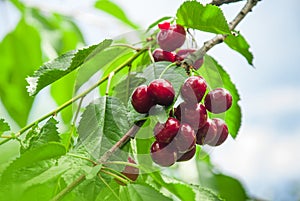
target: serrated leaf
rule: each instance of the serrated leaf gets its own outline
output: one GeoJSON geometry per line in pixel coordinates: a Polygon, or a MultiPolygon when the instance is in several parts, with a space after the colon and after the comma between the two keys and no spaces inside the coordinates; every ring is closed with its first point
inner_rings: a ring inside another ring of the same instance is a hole
{"type": "Polygon", "coordinates": [[[219,7],[213,5],[209,5],[209,4],[205,6],[200,3],[196,1],[188,1],[183,3],[177,11],[176,18],[177,16],[176,23],[184,26],[188,28],[197,29],[203,31],[215,33],[220,34],[230,34],[230,31],[226,20],[222,11],[219,7]]]}
{"type": "Polygon", "coordinates": [[[120,185],[113,180],[109,183],[109,187],[106,186],[102,188],[96,199],[96,201],[116,201],[116,199],[120,200],[118,191],[119,193],[120,185]]]}
{"type": "Polygon", "coordinates": [[[10,127],[8,123],[3,119],[0,119],[0,135],[3,133],[7,131],[10,131],[10,127]]]}
{"type": "Polygon", "coordinates": [[[121,187],[120,193],[120,197],[122,201],[133,201],[131,200],[140,201],[151,201],[155,200],[164,201],[169,201],[173,200],[165,196],[161,193],[149,185],[145,184],[129,184],[125,187],[121,187]]]}
{"type": "Polygon", "coordinates": [[[248,43],[244,37],[243,37],[239,32],[237,36],[236,36],[232,34],[229,34],[224,41],[230,48],[236,51],[245,57],[249,64],[252,65],[253,65],[253,54],[249,51],[250,47],[248,43]]]}
{"type": "Polygon", "coordinates": [[[96,54],[97,54],[111,45],[112,41],[107,39],[97,45],[95,45],[82,49],[68,52],[53,60],[46,63],[42,66],[34,73],[32,77],[27,78],[27,82],[29,83],[28,92],[32,95],[37,94],[40,90],[71,72],[76,69],[80,66],[85,62],[86,62],[96,54]]]}
{"type": "Polygon", "coordinates": [[[241,117],[242,119],[241,110],[239,103],[240,97],[236,87],[232,81],[228,73],[211,57],[207,55],[205,55],[204,62],[204,66],[201,67],[198,71],[205,79],[212,90],[213,89],[220,87],[222,87],[228,90],[231,94],[233,99],[231,108],[227,111],[225,113],[219,114],[211,114],[212,117],[216,117],[223,118],[225,121],[228,127],[230,134],[234,139],[237,135],[241,125],[241,117]]]}
{"type": "Polygon", "coordinates": [[[196,193],[195,201],[225,201],[212,191],[206,188],[200,187],[201,186],[196,186],[192,185],[192,189],[193,188],[195,193],[196,193]]]}
{"type": "MultiPolygon", "coordinates": [[[[127,111],[124,105],[117,98],[104,96],[106,97],[101,97],[89,105],[84,112],[80,121],[78,129],[79,137],[79,141],[94,158],[98,159],[117,142],[118,142],[123,135],[129,130],[129,124],[127,120],[127,111]]],[[[114,156],[117,157],[121,157],[123,152],[119,150],[120,152],[114,156]]]]}
{"type": "Polygon", "coordinates": [[[133,28],[134,29],[138,29],[139,26],[134,23],[129,19],[124,11],[116,4],[109,0],[99,0],[95,2],[95,7],[113,16],[118,19],[125,24],[133,28]]]}
{"type": "Polygon", "coordinates": [[[21,128],[27,123],[28,116],[33,102],[33,98],[29,97],[26,91],[26,83],[25,79],[27,75],[32,74],[35,67],[41,65],[42,61],[41,40],[39,32],[32,26],[28,24],[24,18],[21,18],[14,30],[6,35],[0,43],[0,59],[1,63],[0,74],[0,87],[1,101],[9,114],[21,128]]]}

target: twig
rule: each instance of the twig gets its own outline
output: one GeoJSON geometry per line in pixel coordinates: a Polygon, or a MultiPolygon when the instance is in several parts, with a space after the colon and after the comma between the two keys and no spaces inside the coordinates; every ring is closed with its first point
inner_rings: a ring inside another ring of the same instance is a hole
{"type": "MultiPolygon", "coordinates": [[[[214,46],[221,43],[226,39],[227,35],[225,34],[219,34],[210,40],[205,42],[203,46],[198,50],[188,56],[183,62],[183,67],[187,68],[193,64],[194,62],[200,58],[204,58],[203,57],[207,51],[208,51],[214,46]]],[[[238,14],[229,24],[229,28],[232,32],[236,27],[244,18],[248,13],[252,11],[252,8],[261,0],[247,0],[247,2],[245,5],[238,14]]]]}
{"type": "Polygon", "coordinates": [[[242,0],[214,0],[210,3],[213,5],[220,6],[224,4],[235,3],[235,2],[244,1],[242,0]]]}

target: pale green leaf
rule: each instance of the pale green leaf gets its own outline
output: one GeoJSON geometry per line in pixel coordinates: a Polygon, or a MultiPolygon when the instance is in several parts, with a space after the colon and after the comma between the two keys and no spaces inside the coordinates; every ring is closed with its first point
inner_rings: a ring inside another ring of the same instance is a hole
{"type": "Polygon", "coordinates": [[[249,51],[250,47],[248,43],[244,37],[239,33],[237,33],[237,36],[236,36],[232,34],[228,35],[224,41],[230,48],[236,51],[245,57],[249,64],[252,65],[253,65],[253,54],[249,51]]]}
{"type": "Polygon", "coordinates": [[[137,25],[129,19],[124,11],[118,5],[113,2],[109,0],[99,0],[95,2],[95,7],[109,14],[118,19],[125,24],[133,28],[134,29],[138,29],[139,26],[137,25]]]}
{"type": "Polygon", "coordinates": [[[205,6],[200,3],[196,1],[185,1],[180,7],[177,11],[177,15],[176,13],[177,21],[176,19],[177,24],[183,25],[184,26],[188,28],[197,29],[203,31],[215,33],[220,34],[230,34],[230,31],[226,20],[222,11],[219,7],[213,5],[209,5],[209,4],[205,6]]]}

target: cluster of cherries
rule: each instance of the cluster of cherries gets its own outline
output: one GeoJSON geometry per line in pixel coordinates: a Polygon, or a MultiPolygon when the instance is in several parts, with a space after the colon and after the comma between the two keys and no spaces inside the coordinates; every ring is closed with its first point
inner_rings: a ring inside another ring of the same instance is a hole
{"type": "MultiPolygon", "coordinates": [[[[207,82],[200,76],[191,76],[185,80],[181,88],[181,96],[184,101],[171,111],[169,117],[165,123],[156,123],[154,130],[154,136],[156,140],[151,147],[151,156],[154,162],[162,166],[170,166],[177,162],[190,160],[194,155],[196,150],[196,144],[202,145],[206,144],[212,146],[217,146],[223,143],[228,136],[228,130],[227,126],[223,120],[218,118],[210,119],[208,117],[207,111],[217,114],[227,111],[232,106],[232,97],[226,89],[222,88],[217,88],[206,94],[207,88],[207,82]],[[203,105],[201,101],[205,103],[203,105]]],[[[155,79],[148,86],[142,85],[136,88],[132,95],[131,103],[136,111],[140,113],[148,113],[152,107],[157,104],[167,107],[173,105],[175,94],[174,89],[171,83],[164,79],[155,79]]]]}
{"type": "MultiPolygon", "coordinates": [[[[186,32],[184,28],[180,25],[176,24],[177,25],[172,25],[168,22],[163,22],[165,23],[158,24],[158,26],[160,30],[158,34],[157,35],[157,42],[160,48],[155,49],[152,54],[153,57],[155,62],[162,61],[169,61],[171,62],[182,61],[191,53],[195,52],[195,49],[181,49],[176,52],[173,52],[177,49],[181,47],[184,43],[186,39],[186,32]]],[[[194,69],[199,69],[203,63],[203,59],[198,59],[193,65],[194,69]]]]}

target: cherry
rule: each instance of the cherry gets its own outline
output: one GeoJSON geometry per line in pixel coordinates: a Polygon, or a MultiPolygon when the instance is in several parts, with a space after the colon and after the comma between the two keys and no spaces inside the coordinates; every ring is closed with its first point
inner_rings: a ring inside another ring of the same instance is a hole
{"type": "Polygon", "coordinates": [[[158,62],[159,61],[166,61],[175,62],[175,54],[171,52],[165,51],[161,49],[155,49],[153,53],[152,54],[152,55],[154,59],[154,61],[158,62]]]}
{"type": "MultiPolygon", "coordinates": [[[[175,60],[179,61],[183,61],[188,55],[196,51],[195,49],[180,49],[176,54],[175,60]]],[[[202,66],[203,62],[203,58],[199,58],[201,59],[196,60],[193,65],[193,68],[197,70],[202,66]]]]}
{"type": "Polygon", "coordinates": [[[191,159],[195,154],[196,150],[196,146],[194,145],[192,149],[189,151],[185,153],[180,155],[180,152],[179,155],[179,159],[177,159],[177,162],[187,161],[191,159]]]}
{"type": "Polygon", "coordinates": [[[196,103],[201,101],[205,93],[207,88],[207,84],[205,80],[200,76],[192,76],[185,80],[185,81],[181,89],[181,95],[184,101],[192,103],[196,103]]]}
{"type": "Polygon", "coordinates": [[[175,150],[174,150],[167,145],[170,145],[166,143],[162,143],[155,141],[152,145],[150,150],[151,152],[151,156],[153,161],[157,164],[164,167],[168,167],[172,165],[176,162],[176,158],[177,158],[175,150]]]}
{"type": "Polygon", "coordinates": [[[168,81],[164,79],[156,79],[151,82],[148,87],[148,92],[154,101],[156,103],[160,105],[167,106],[171,105],[173,101],[175,96],[175,92],[173,87],[171,83],[168,81]]]}
{"type": "Polygon", "coordinates": [[[157,123],[154,129],[154,133],[156,140],[156,141],[164,143],[169,143],[177,134],[179,130],[180,126],[180,122],[176,119],[172,117],[169,117],[165,124],[157,123]]]}
{"type": "Polygon", "coordinates": [[[216,133],[212,132],[208,132],[206,135],[205,141],[204,142],[209,145],[213,146],[217,146],[220,145],[227,139],[228,135],[228,128],[224,120],[218,118],[214,118],[213,120],[212,118],[213,123],[216,125],[217,131],[216,133]]]}
{"type": "Polygon", "coordinates": [[[197,144],[202,145],[213,140],[213,139],[217,134],[217,127],[215,123],[215,122],[210,119],[209,118],[202,128],[198,129],[196,136],[197,140],[197,144]]]}
{"type": "Polygon", "coordinates": [[[149,93],[148,87],[146,85],[142,85],[138,87],[137,87],[133,93],[132,97],[131,102],[135,110],[140,113],[148,113],[151,108],[151,107],[155,105],[154,100],[153,102],[152,98],[149,93]]]}
{"type": "Polygon", "coordinates": [[[189,151],[195,146],[196,142],[196,136],[194,131],[190,125],[185,123],[181,124],[181,125],[178,133],[174,139],[174,145],[178,152],[185,153],[189,151]]]}
{"type": "Polygon", "coordinates": [[[161,48],[166,51],[170,52],[175,50],[183,45],[185,41],[186,37],[186,32],[184,28],[180,25],[172,25],[168,22],[163,22],[165,23],[158,24],[160,31],[157,35],[157,40],[160,47],[161,48]]]}
{"type": "Polygon", "coordinates": [[[232,97],[230,93],[226,89],[222,88],[216,88],[208,93],[205,98],[205,105],[208,111],[209,111],[216,114],[221,113],[226,111],[231,107],[232,103],[232,97]]]}
{"type": "MultiPolygon", "coordinates": [[[[135,167],[127,165],[126,165],[124,169],[121,173],[131,180],[134,181],[136,181],[139,175],[139,169],[135,167]]],[[[128,162],[133,164],[137,164],[136,163],[131,157],[128,157],[128,162]]],[[[117,180],[115,181],[121,185],[126,185],[125,183],[121,182],[122,181],[116,179],[117,180]]]]}
{"type": "Polygon", "coordinates": [[[183,122],[188,123],[193,129],[197,130],[202,127],[203,127],[207,120],[207,112],[205,107],[203,104],[199,103],[194,104],[192,103],[183,102],[176,108],[175,113],[174,113],[177,118],[183,122]]]}

